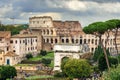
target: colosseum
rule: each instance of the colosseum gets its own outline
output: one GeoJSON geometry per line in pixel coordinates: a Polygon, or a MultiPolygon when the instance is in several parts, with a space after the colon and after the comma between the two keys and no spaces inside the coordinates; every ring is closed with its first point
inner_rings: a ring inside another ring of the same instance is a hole
{"type": "MultiPolygon", "coordinates": [[[[79,21],[63,21],[53,20],[52,17],[48,16],[33,16],[35,17],[30,17],[29,20],[29,26],[30,30],[34,33],[38,33],[41,34],[42,42],[42,48],[46,50],[52,50],[55,43],[56,44],[88,44],[90,48],[90,52],[92,52],[96,50],[94,49],[98,46],[99,40],[99,38],[93,35],[89,34],[85,34],[82,30],[82,29],[81,25],[79,21]]],[[[114,46],[114,37],[112,34],[109,38],[109,42],[107,43],[107,47],[109,50],[110,51],[114,51],[115,47],[114,46]]],[[[105,44],[106,36],[107,35],[104,35],[102,36],[103,44],[105,44]]]]}

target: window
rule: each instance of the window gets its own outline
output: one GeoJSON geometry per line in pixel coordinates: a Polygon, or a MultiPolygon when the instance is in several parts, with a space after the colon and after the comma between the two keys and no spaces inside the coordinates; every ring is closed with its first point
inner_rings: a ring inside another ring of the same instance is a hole
{"type": "Polygon", "coordinates": [[[86,39],[84,39],[84,44],[86,44],[86,39]]]}
{"type": "Polygon", "coordinates": [[[47,30],[47,34],[49,35],[49,30],[47,30]]]}
{"type": "Polygon", "coordinates": [[[82,39],[80,39],[80,44],[82,44],[82,39]]]}
{"type": "Polygon", "coordinates": [[[53,34],[53,30],[51,30],[51,34],[53,34]]]}
{"type": "Polygon", "coordinates": [[[92,44],[94,44],[94,39],[92,39],[92,44]]]}
{"type": "Polygon", "coordinates": [[[10,40],[10,43],[13,43],[13,40],[10,40]]]}
{"type": "Polygon", "coordinates": [[[64,43],[64,39],[62,39],[62,43],[64,43]]]}
{"type": "Polygon", "coordinates": [[[74,39],[72,39],[72,43],[74,43],[74,39]]]}
{"type": "Polygon", "coordinates": [[[49,43],[49,39],[47,39],[47,43],[49,43]]]}
{"type": "Polygon", "coordinates": [[[66,43],[69,43],[69,39],[66,39],[66,43]]]}
{"type": "Polygon", "coordinates": [[[23,39],[23,44],[25,42],[23,39]]]}
{"type": "Polygon", "coordinates": [[[17,40],[15,42],[17,45],[17,40]]]}
{"type": "Polygon", "coordinates": [[[53,39],[51,39],[51,43],[53,43],[53,39]]]}
{"type": "Polygon", "coordinates": [[[7,47],[7,52],[9,49],[9,47],[7,47]]]}
{"type": "Polygon", "coordinates": [[[78,43],[78,39],[76,39],[76,43],[78,43]]]}
{"type": "Polygon", "coordinates": [[[55,39],[55,43],[57,43],[57,39],[55,39]]]}
{"type": "Polygon", "coordinates": [[[13,52],[16,52],[14,49],[13,52]]]}
{"type": "Polygon", "coordinates": [[[37,43],[37,38],[36,41],[37,43]]]}
{"type": "Polygon", "coordinates": [[[21,41],[20,39],[20,43],[21,45],[21,41]]]}

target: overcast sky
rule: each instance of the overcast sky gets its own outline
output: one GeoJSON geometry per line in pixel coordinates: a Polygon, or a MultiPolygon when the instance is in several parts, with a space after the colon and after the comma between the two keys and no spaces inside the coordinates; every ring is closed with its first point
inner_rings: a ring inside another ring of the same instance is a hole
{"type": "Polygon", "coordinates": [[[12,24],[14,22],[10,18],[14,18],[14,21],[15,24],[28,23],[29,21],[29,17],[32,16],[36,15],[43,16],[52,16],[54,20],[61,20],[63,21],[68,20],[72,20],[79,21],[83,27],[93,22],[98,21],[103,21],[115,18],[120,19],[120,0],[0,0],[0,20],[1,20],[3,24],[12,24]]]}

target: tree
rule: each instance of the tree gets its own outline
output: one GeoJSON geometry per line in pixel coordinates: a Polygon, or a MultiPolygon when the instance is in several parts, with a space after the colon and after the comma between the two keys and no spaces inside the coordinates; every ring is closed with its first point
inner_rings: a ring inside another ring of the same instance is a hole
{"type": "MultiPolygon", "coordinates": [[[[107,69],[107,64],[106,64],[104,55],[100,55],[98,62],[98,67],[100,71],[103,71],[107,69]]],[[[110,67],[114,66],[117,67],[118,63],[118,62],[117,58],[111,57],[109,55],[108,59],[110,64],[110,67]]]]}
{"type": "MultiPolygon", "coordinates": [[[[95,50],[94,54],[93,55],[93,59],[95,62],[98,61],[98,60],[100,56],[100,55],[104,55],[103,52],[103,50],[99,44],[98,46],[95,50]]],[[[107,48],[106,52],[109,57],[110,55],[109,50],[107,48]]]]}
{"type": "Polygon", "coordinates": [[[40,53],[40,55],[44,56],[48,54],[47,53],[45,50],[41,50],[40,53]]]}
{"type": "Polygon", "coordinates": [[[15,68],[16,67],[10,66],[2,66],[0,73],[1,74],[1,78],[2,80],[6,80],[8,78],[14,78],[14,76],[17,76],[17,72],[15,68]]]}
{"type": "Polygon", "coordinates": [[[29,54],[26,54],[26,58],[28,59],[33,58],[33,55],[31,53],[27,53],[29,54]]]}
{"type": "Polygon", "coordinates": [[[47,65],[51,63],[51,59],[42,58],[41,62],[47,66],[47,65]]]}
{"type": "Polygon", "coordinates": [[[64,70],[66,75],[70,78],[81,78],[90,76],[91,72],[91,66],[90,65],[86,60],[82,59],[81,60],[75,59],[69,59],[64,66],[64,70]]]}
{"type": "Polygon", "coordinates": [[[107,31],[108,31],[109,27],[109,25],[104,22],[97,22],[93,23],[88,25],[89,26],[84,27],[83,31],[88,34],[92,34],[98,37],[99,37],[99,43],[103,50],[105,57],[108,69],[110,70],[110,67],[107,55],[105,45],[104,47],[103,42],[101,38],[103,34],[107,31]]]}

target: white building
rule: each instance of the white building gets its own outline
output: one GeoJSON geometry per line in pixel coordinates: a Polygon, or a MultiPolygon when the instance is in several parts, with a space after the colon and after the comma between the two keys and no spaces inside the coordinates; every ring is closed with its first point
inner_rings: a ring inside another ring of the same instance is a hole
{"type": "Polygon", "coordinates": [[[37,51],[37,35],[29,34],[17,34],[19,35],[15,35],[11,37],[10,43],[11,51],[15,52],[15,53],[21,57],[23,57],[28,53],[36,53],[37,51]]]}
{"type": "Polygon", "coordinates": [[[59,66],[61,66],[61,62],[64,57],[66,57],[78,59],[83,58],[81,57],[85,55],[85,57],[87,57],[86,54],[90,55],[89,54],[90,50],[89,52],[89,47],[87,46],[82,45],[68,44],[57,44],[55,45],[54,46],[54,71],[61,71],[61,67],[59,66]]]}

